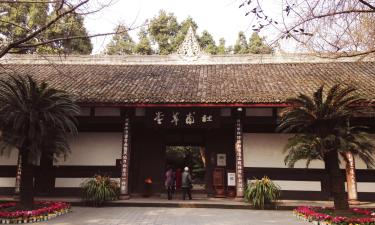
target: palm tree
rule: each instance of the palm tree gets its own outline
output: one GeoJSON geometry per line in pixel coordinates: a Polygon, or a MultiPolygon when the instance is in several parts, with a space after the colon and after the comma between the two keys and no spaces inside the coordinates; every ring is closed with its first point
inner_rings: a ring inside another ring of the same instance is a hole
{"type": "Polygon", "coordinates": [[[345,163],[345,167],[347,186],[347,191],[348,195],[349,203],[354,204],[358,204],[357,185],[356,181],[355,164],[355,160],[354,155],[358,156],[358,158],[362,160],[366,164],[368,168],[374,168],[373,150],[375,146],[372,141],[368,138],[367,128],[363,127],[350,127],[348,122],[348,128],[343,132],[341,136],[342,144],[342,148],[339,152],[342,158],[345,163]]]}
{"type": "Polygon", "coordinates": [[[62,155],[66,156],[70,151],[67,139],[68,135],[77,134],[76,121],[75,117],[79,112],[79,108],[72,99],[66,92],[49,87],[45,82],[37,83],[31,76],[11,75],[12,76],[0,79],[0,128],[1,132],[0,141],[0,155],[15,148],[17,149],[22,158],[21,163],[22,172],[20,184],[20,204],[25,207],[32,207],[34,195],[33,190],[33,164],[38,162],[42,154],[47,154],[56,159],[62,155]]]}
{"type": "Polygon", "coordinates": [[[371,167],[374,163],[373,155],[373,144],[366,136],[362,128],[349,126],[348,123],[353,116],[363,111],[363,107],[359,106],[366,100],[359,97],[356,93],[356,89],[351,87],[343,87],[340,85],[334,85],[325,95],[323,85],[314,93],[312,97],[302,94],[296,97],[287,99],[288,106],[282,113],[278,130],[285,132],[294,132],[296,134],[288,140],[288,143],[285,148],[288,153],[285,159],[286,166],[293,167],[296,162],[300,160],[306,160],[306,166],[308,166],[312,160],[323,160],[327,171],[330,177],[330,187],[334,200],[334,205],[336,210],[345,210],[349,208],[344,185],[344,179],[340,170],[338,154],[350,151],[358,156],[371,167]]]}

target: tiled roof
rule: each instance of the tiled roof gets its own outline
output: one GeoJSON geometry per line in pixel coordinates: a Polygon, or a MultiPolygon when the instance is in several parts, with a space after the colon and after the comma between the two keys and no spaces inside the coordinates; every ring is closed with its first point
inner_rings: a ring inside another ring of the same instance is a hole
{"type": "Polygon", "coordinates": [[[64,64],[4,64],[0,66],[0,76],[10,73],[28,74],[40,81],[45,81],[53,87],[63,89],[73,94],[79,103],[122,104],[144,103],[149,104],[174,103],[195,103],[222,104],[243,103],[247,104],[258,103],[282,103],[287,97],[294,96],[300,93],[311,93],[319,86],[323,84],[330,86],[337,82],[355,85],[363,96],[371,99],[375,98],[375,62],[345,62],[315,63],[243,64],[165,65],[134,65],[64,64]]]}

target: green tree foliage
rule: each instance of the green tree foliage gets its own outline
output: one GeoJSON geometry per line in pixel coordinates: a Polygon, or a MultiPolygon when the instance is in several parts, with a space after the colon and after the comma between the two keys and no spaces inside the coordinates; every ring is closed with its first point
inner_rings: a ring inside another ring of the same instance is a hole
{"type": "Polygon", "coordinates": [[[69,151],[68,136],[77,132],[75,116],[79,115],[79,108],[68,94],[62,91],[51,88],[45,83],[38,83],[29,76],[24,76],[14,75],[7,78],[0,79],[0,128],[1,132],[0,141],[0,155],[12,150],[17,149],[22,158],[21,163],[22,172],[20,186],[20,203],[26,207],[31,207],[33,203],[33,162],[38,163],[40,156],[45,153],[57,157],[61,155],[66,155],[69,151]]]}
{"type": "Polygon", "coordinates": [[[238,37],[236,43],[233,48],[234,54],[248,54],[249,52],[248,46],[247,39],[244,33],[245,32],[240,31],[238,34],[238,37]]]}
{"type": "MultiPolygon", "coordinates": [[[[158,45],[158,53],[162,55],[170,54],[176,52],[178,48],[181,44],[186,36],[187,32],[190,27],[195,31],[197,30],[198,26],[194,19],[190,16],[184,20],[179,24],[176,17],[173,13],[168,13],[163,10],[161,10],[157,16],[150,21],[150,25],[148,30],[153,41],[155,41],[158,45]]],[[[217,54],[217,47],[214,40],[212,36],[207,30],[203,31],[201,36],[197,35],[197,39],[202,49],[208,53],[213,54],[217,54]]]]}
{"type": "Polygon", "coordinates": [[[194,146],[167,146],[166,151],[167,157],[166,155],[166,160],[167,164],[172,167],[182,169],[186,166],[190,167],[195,182],[199,182],[204,183],[205,168],[206,166],[205,162],[206,162],[204,151],[200,147],[194,146]]]}
{"type": "Polygon", "coordinates": [[[174,52],[176,48],[175,39],[180,29],[176,16],[172,13],[168,13],[164,10],[160,10],[158,15],[151,19],[148,31],[152,39],[158,46],[158,54],[165,55],[170,54],[174,52]]]}
{"type": "Polygon", "coordinates": [[[226,54],[227,52],[227,50],[225,44],[225,40],[224,38],[220,38],[218,47],[217,48],[217,54],[222,55],[226,54]]]}
{"type": "Polygon", "coordinates": [[[106,54],[111,55],[129,55],[134,53],[135,45],[134,41],[132,39],[129,34],[125,25],[121,24],[117,26],[115,30],[116,34],[112,37],[112,39],[106,48],[106,54]]]}
{"type": "MultiPolygon", "coordinates": [[[[35,38],[23,44],[32,45],[46,40],[57,39],[62,39],[48,44],[35,47],[30,47],[22,49],[17,53],[32,53],[36,52],[47,53],[84,54],[90,54],[92,50],[92,45],[89,38],[85,38],[88,34],[86,29],[85,29],[82,16],[75,13],[69,13],[35,38]],[[76,39],[64,40],[64,37],[71,37],[74,36],[79,36],[84,38],[76,39]]],[[[26,3],[4,3],[0,4],[0,12],[2,12],[0,27],[0,34],[8,40],[12,41],[21,39],[27,36],[29,33],[37,30],[56,17],[56,11],[57,7],[60,7],[59,3],[49,3],[45,1],[47,3],[38,3],[34,2],[26,3]]],[[[57,11],[61,13],[68,9],[65,5],[57,11]]]]}
{"type": "Polygon", "coordinates": [[[269,54],[273,52],[273,49],[265,43],[264,38],[260,37],[258,33],[256,32],[252,33],[251,37],[249,38],[249,42],[247,42],[247,40],[246,36],[244,32],[240,31],[235,45],[234,44],[233,53],[236,54],[250,54],[248,53],[257,54],[269,54]]]}
{"type": "Polygon", "coordinates": [[[285,159],[285,163],[292,168],[296,162],[300,160],[307,160],[307,167],[312,160],[323,160],[327,171],[330,177],[330,187],[334,200],[335,209],[340,210],[345,210],[349,208],[344,186],[344,180],[340,170],[338,154],[346,151],[350,151],[364,160],[371,167],[374,163],[373,155],[374,149],[373,143],[368,139],[366,133],[359,127],[349,127],[348,122],[356,114],[361,113],[364,109],[358,106],[365,101],[357,95],[355,88],[345,87],[339,85],[335,85],[325,94],[322,86],[311,96],[300,94],[299,96],[287,99],[288,107],[283,111],[278,129],[285,132],[293,132],[297,134],[290,138],[285,148],[288,153],[285,159]]]}
{"type": "Polygon", "coordinates": [[[264,38],[261,38],[257,32],[253,32],[250,38],[249,37],[248,49],[250,53],[255,54],[269,54],[273,52],[273,49],[264,42],[264,38]]]}
{"type": "MultiPolygon", "coordinates": [[[[152,40],[158,45],[158,50],[154,53],[164,55],[174,53],[183,41],[190,26],[195,32],[198,28],[198,24],[190,16],[180,23],[178,23],[176,16],[172,13],[168,13],[162,9],[158,15],[151,19],[148,31],[152,40]]],[[[232,47],[226,47],[224,39],[220,40],[219,45],[217,46],[212,35],[205,29],[199,37],[197,34],[197,39],[202,49],[209,54],[245,54],[251,53],[256,54],[268,54],[273,52],[272,48],[265,44],[264,39],[257,34],[259,33],[253,33],[248,42],[244,32],[239,32],[236,44],[232,47]]]]}
{"type": "Polygon", "coordinates": [[[226,53],[229,54],[234,54],[233,46],[231,45],[226,48],[226,53]]]}
{"type": "Polygon", "coordinates": [[[199,43],[201,48],[206,52],[214,55],[218,53],[218,50],[215,42],[212,35],[206,30],[204,30],[198,40],[199,43]]]}
{"type": "Polygon", "coordinates": [[[145,55],[149,55],[153,54],[153,50],[151,44],[151,42],[148,35],[147,31],[143,28],[142,28],[138,34],[139,40],[139,41],[136,45],[134,51],[137,54],[145,55]]]}

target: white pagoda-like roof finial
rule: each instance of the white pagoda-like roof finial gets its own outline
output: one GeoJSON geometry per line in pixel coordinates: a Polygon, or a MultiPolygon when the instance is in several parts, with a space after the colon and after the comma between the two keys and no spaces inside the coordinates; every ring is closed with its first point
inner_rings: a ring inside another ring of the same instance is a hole
{"type": "Polygon", "coordinates": [[[186,59],[194,60],[198,58],[203,55],[203,53],[201,49],[198,41],[195,35],[195,33],[192,27],[190,26],[184,40],[179,47],[177,51],[177,55],[184,57],[186,59]]]}

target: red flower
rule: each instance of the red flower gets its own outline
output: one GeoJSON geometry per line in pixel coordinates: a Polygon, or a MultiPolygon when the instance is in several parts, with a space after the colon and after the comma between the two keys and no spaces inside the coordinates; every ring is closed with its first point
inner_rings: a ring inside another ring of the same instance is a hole
{"type": "MultiPolygon", "coordinates": [[[[36,205],[44,205],[44,207],[35,210],[27,211],[23,211],[21,210],[13,212],[2,212],[0,211],[0,219],[8,219],[21,218],[21,217],[25,219],[32,217],[42,216],[46,216],[50,213],[55,213],[70,208],[70,204],[62,202],[35,202],[36,205]]],[[[9,202],[11,203],[6,203],[0,204],[0,209],[5,208],[12,207],[16,206],[17,203],[13,202],[9,202]]]]}
{"type": "Polygon", "coordinates": [[[361,218],[349,217],[345,217],[339,216],[333,217],[329,215],[323,213],[317,212],[317,211],[329,209],[333,210],[333,208],[326,208],[312,207],[302,206],[294,210],[295,213],[306,218],[311,221],[324,221],[340,225],[349,224],[351,223],[356,224],[371,225],[375,225],[375,215],[372,211],[364,209],[359,209],[357,208],[351,209],[352,212],[358,214],[367,215],[368,217],[361,218]]]}

